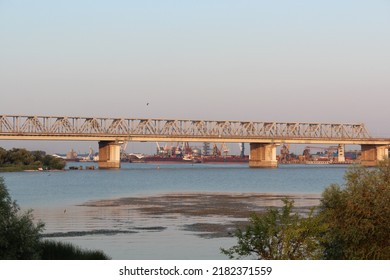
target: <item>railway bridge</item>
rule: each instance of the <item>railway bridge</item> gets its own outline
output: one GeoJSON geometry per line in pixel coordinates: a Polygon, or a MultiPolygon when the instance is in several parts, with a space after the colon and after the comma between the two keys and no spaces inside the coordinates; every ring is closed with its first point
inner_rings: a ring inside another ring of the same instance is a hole
{"type": "Polygon", "coordinates": [[[45,140],[98,141],[99,145],[99,168],[120,168],[120,145],[125,141],[147,142],[152,141],[177,142],[209,142],[250,143],[250,155],[249,166],[253,168],[272,168],[277,167],[276,152],[276,146],[282,144],[334,144],[339,145],[339,154],[343,156],[343,148],[345,144],[361,145],[361,163],[366,166],[374,166],[381,160],[388,157],[388,150],[390,143],[390,138],[375,138],[370,136],[364,124],[320,123],[290,122],[267,122],[245,121],[211,120],[144,119],[88,117],[42,116],[0,115],[0,140],[45,140]]]}

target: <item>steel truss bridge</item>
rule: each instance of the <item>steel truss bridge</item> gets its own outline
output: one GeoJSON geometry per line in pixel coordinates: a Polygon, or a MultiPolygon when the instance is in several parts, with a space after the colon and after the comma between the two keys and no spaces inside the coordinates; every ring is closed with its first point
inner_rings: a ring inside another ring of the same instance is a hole
{"type": "Polygon", "coordinates": [[[371,138],[364,124],[313,123],[297,122],[263,122],[239,121],[191,120],[152,119],[106,118],[82,117],[30,116],[0,115],[0,139],[55,140],[141,141],[178,141],[201,142],[205,141],[212,142],[251,142],[298,143],[311,143],[380,144],[390,144],[390,139],[371,138]]]}
{"type": "Polygon", "coordinates": [[[344,144],[352,144],[361,145],[362,149],[361,162],[369,166],[375,165],[382,159],[388,156],[388,150],[390,143],[390,138],[374,138],[370,136],[364,124],[318,123],[294,122],[270,122],[236,121],[153,119],[140,119],[118,118],[49,116],[34,116],[0,115],[0,140],[50,140],[99,141],[99,168],[120,168],[120,162],[119,156],[120,150],[119,145],[125,141],[138,141],[142,142],[151,141],[180,142],[228,142],[250,143],[250,167],[276,167],[276,145],[284,143],[299,144],[338,144],[341,152],[344,144]]]}

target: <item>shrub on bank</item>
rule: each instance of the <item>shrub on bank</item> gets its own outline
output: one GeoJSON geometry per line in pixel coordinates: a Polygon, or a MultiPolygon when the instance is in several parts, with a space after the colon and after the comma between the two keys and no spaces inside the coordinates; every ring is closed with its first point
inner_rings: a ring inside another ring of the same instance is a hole
{"type": "Polygon", "coordinates": [[[110,259],[104,252],[97,250],[88,250],[82,249],[74,245],[68,243],[64,243],[51,240],[45,240],[41,242],[41,259],[46,260],[106,260],[110,259]]]}
{"type": "Polygon", "coordinates": [[[249,220],[249,225],[245,231],[237,230],[236,235],[238,244],[228,249],[222,249],[222,252],[232,258],[239,258],[249,256],[254,256],[259,259],[314,259],[375,260],[390,260],[390,160],[386,159],[375,168],[367,168],[360,166],[353,166],[346,172],[344,187],[334,184],[325,189],[323,193],[320,206],[317,210],[317,214],[299,218],[296,213],[291,212],[291,204],[285,203],[283,210],[269,209],[265,214],[255,214],[249,220]]]}
{"type": "Polygon", "coordinates": [[[312,210],[306,217],[302,217],[297,213],[293,213],[293,200],[283,199],[284,205],[281,209],[274,208],[270,208],[264,213],[253,213],[249,219],[249,223],[245,230],[238,229],[235,234],[238,240],[238,244],[228,249],[221,249],[221,252],[231,258],[238,258],[254,256],[258,259],[271,260],[296,260],[321,259],[323,250],[321,244],[323,234],[326,229],[325,225],[320,223],[319,219],[312,210]]]}
{"type": "Polygon", "coordinates": [[[21,212],[19,206],[11,199],[2,177],[0,177],[0,259],[40,259],[40,235],[43,230],[44,224],[40,222],[36,224],[34,223],[31,211],[21,212]]]}
{"type": "Polygon", "coordinates": [[[337,185],[332,185],[323,192],[320,210],[321,217],[328,227],[324,244],[325,248],[324,254],[324,258],[329,259],[382,259],[386,260],[390,259],[390,161],[387,160],[380,163],[378,167],[374,168],[366,168],[359,166],[355,166],[349,169],[345,175],[345,188],[337,185]]]}
{"type": "Polygon", "coordinates": [[[0,177],[0,259],[7,260],[33,260],[37,259],[52,260],[106,260],[110,258],[101,251],[88,250],[84,250],[73,245],[47,240],[42,240],[41,234],[45,225],[41,222],[35,223],[32,215],[32,211],[21,212],[19,207],[16,202],[12,200],[2,177],[0,177]]]}

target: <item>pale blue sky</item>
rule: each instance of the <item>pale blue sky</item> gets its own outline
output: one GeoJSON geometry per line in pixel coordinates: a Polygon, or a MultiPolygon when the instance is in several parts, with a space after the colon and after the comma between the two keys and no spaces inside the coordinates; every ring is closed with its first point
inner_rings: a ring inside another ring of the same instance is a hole
{"type": "Polygon", "coordinates": [[[363,1],[356,0],[322,1],[307,0],[253,1],[206,0],[188,1],[110,1],[0,0],[0,114],[68,115],[73,116],[110,116],[134,118],[221,119],[263,121],[364,122],[373,135],[390,137],[389,113],[390,91],[390,1],[381,0],[363,1]]]}

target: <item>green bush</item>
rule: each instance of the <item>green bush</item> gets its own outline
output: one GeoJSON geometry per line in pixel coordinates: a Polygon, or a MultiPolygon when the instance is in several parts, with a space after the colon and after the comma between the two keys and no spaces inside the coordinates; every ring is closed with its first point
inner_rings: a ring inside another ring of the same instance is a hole
{"type": "Polygon", "coordinates": [[[377,168],[370,169],[359,166],[355,166],[347,171],[345,175],[345,187],[343,188],[337,185],[332,185],[325,190],[322,197],[320,214],[324,223],[329,227],[326,236],[324,259],[390,259],[390,162],[387,160],[380,163],[377,168]]]}
{"type": "Polygon", "coordinates": [[[322,257],[321,237],[326,228],[314,214],[312,210],[307,217],[302,217],[297,213],[292,213],[293,205],[293,200],[283,199],[284,205],[282,209],[272,208],[261,214],[252,214],[249,220],[249,224],[244,231],[238,229],[235,235],[238,240],[238,244],[228,249],[221,249],[222,253],[232,258],[240,258],[249,256],[253,256],[259,259],[272,260],[285,260],[289,259],[293,260],[318,259],[322,257]]]}
{"type": "Polygon", "coordinates": [[[2,177],[0,177],[0,259],[40,259],[40,235],[44,226],[41,222],[34,224],[31,211],[20,213],[20,209],[16,202],[12,200],[5,185],[2,177]]]}
{"type": "Polygon", "coordinates": [[[63,170],[66,164],[64,160],[48,155],[47,155],[43,157],[42,162],[43,166],[48,169],[63,170]]]}
{"type": "Polygon", "coordinates": [[[104,260],[110,258],[101,251],[87,250],[83,250],[73,245],[47,240],[42,240],[41,235],[45,225],[41,222],[34,224],[31,210],[26,212],[21,213],[18,205],[11,198],[2,177],[0,177],[0,259],[7,260],[32,260],[36,259],[55,260],[104,260]]]}
{"type": "Polygon", "coordinates": [[[249,220],[249,224],[245,231],[238,230],[236,234],[239,243],[229,249],[222,249],[222,252],[231,258],[236,257],[254,256],[260,259],[333,259],[358,260],[375,260],[379,259],[390,260],[390,160],[385,160],[375,168],[367,168],[360,166],[354,166],[345,173],[345,183],[344,187],[334,184],[325,189],[322,195],[321,203],[315,215],[313,211],[308,217],[299,217],[297,213],[292,213],[292,202],[285,200],[285,205],[281,210],[275,209],[270,209],[265,213],[252,215],[249,220]]]}

